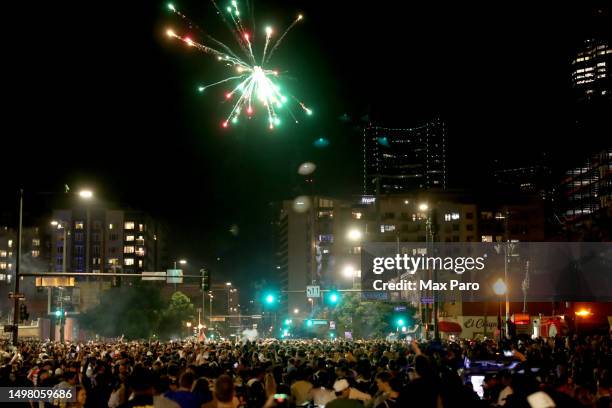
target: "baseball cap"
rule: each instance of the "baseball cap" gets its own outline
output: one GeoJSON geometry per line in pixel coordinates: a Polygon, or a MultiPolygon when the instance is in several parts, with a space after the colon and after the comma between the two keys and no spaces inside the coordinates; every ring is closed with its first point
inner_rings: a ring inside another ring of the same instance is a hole
{"type": "Polygon", "coordinates": [[[347,380],[346,379],[343,379],[335,381],[333,388],[335,392],[341,392],[349,388],[349,384],[347,380]]]}

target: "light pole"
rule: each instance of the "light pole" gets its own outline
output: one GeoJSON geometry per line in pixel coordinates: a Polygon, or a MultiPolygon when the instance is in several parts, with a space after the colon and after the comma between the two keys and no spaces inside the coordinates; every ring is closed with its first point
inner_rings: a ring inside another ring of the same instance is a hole
{"type": "MultiPolygon", "coordinates": [[[[429,256],[430,247],[433,253],[433,246],[434,236],[432,226],[432,220],[431,209],[428,203],[424,202],[419,204],[418,209],[426,214],[426,236],[425,234],[426,241],[427,255],[429,256]]],[[[439,311],[439,302],[435,290],[432,294],[432,317],[434,328],[434,338],[436,341],[440,341],[439,324],[438,319],[439,311]]],[[[433,278],[434,282],[437,282],[437,271],[435,267],[433,270],[433,278]]],[[[429,317],[426,321],[429,322],[429,317]]],[[[428,272],[432,272],[428,270],[428,272]]]]}
{"type": "Polygon", "coordinates": [[[507,293],[507,286],[504,280],[500,278],[493,284],[493,289],[494,293],[498,296],[498,320],[499,340],[499,344],[501,348],[501,342],[503,337],[502,314],[502,296],[507,293]]]}
{"type": "MultiPolygon", "coordinates": [[[[16,296],[14,297],[13,324],[13,337],[12,341],[14,345],[17,345],[18,339],[19,306],[19,297],[16,295],[19,294],[20,277],[21,255],[22,234],[23,226],[23,204],[24,190],[20,188],[18,198],[18,217],[17,234],[16,251],[15,274],[14,292],[16,296]]],[[[82,190],[77,194],[83,199],[91,199],[94,193],[90,190],[82,190]]],[[[39,193],[42,194],[55,194],[53,193],[39,193]]]]}
{"type": "MultiPolygon", "coordinates": [[[[176,272],[177,268],[177,263],[183,266],[187,264],[187,260],[183,259],[179,259],[181,260],[175,260],[174,263],[174,269],[176,272]]],[[[175,276],[174,283],[174,292],[178,291],[177,290],[177,286],[176,279],[178,279],[178,276],[175,276]]]]}
{"type": "MultiPolygon", "coordinates": [[[[63,231],[62,270],[62,272],[67,272],[67,265],[66,261],[68,240],[67,242],[68,230],[68,224],[64,221],[58,221],[54,220],[50,222],[52,226],[55,226],[63,231]]],[[[63,307],[63,288],[59,286],[59,294],[60,300],[59,304],[60,316],[59,315],[60,323],[60,342],[64,342],[65,336],[65,315],[63,307]]]]}
{"type": "Polygon", "coordinates": [[[230,313],[230,299],[231,293],[230,295],[232,284],[231,282],[226,282],[227,292],[227,306],[228,316],[230,313]]]}
{"type": "Polygon", "coordinates": [[[209,328],[212,328],[212,324],[213,308],[213,300],[214,296],[210,291],[209,293],[209,328]]]}

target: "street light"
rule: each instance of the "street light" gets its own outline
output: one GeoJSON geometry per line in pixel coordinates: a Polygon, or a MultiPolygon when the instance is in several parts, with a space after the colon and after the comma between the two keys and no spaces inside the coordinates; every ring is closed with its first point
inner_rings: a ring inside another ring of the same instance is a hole
{"type": "Polygon", "coordinates": [[[498,328],[500,335],[499,334],[500,343],[501,345],[501,339],[503,338],[502,333],[502,319],[501,317],[502,313],[501,309],[502,301],[502,297],[507,291],[507,286],[505,282],[500,277],[493,285],[493,289],[494,293],[498,296],[498,305],[499,303],[498,312],[498,328]]]}
{"type": "MultiPolygon", "coordinates": [[[[24,190],[20,188],[18,198],[18,220],[17,231],[16,254],[15,268],[14,291],[15,295],[19,293],[20,276],[21,256],[22,233],[23,229],[23,212],[24,190]]],[[[14,345],[17,345],[18,337],[19,307],[19,297],[14,297],[13,324],[12,330],[13,336],[12,341],[14,345]]],[[[93,197],[93,192],[90,190],[82,190],[79,194],[80,198],[89,199],[93,197]]],[[[89,243],[86,248],[86,257],[88,263],[89,261],[89,252],[88,254],[89,243]]],[[[88,230],[89,232],[89,217],[87,221],[88,230]]],[[[42,194],[55,194],[53,193],[39,193],[42,194]]],[[[68,193],[68,187],[64,193],[68,193]]],[[[87,242],[90,242],[88,235],[87,242]]]]}
{"type": "Polygon", "coordinates": [[[420,203],[418,207],[419,210],[422,211],[426,211],[430,208],[429,207],[427,203],[420,203]]]}
{"type": "Polygon", "coordinates": [[[181,265],[186,265],[188,263],[186,259],[182,259],[178,260],[175,260],[174,263],[174,269],[177,269],[177,263],[181,265]]]}
{"type": "Polygon", "coordinates": [[[355,270],[353,266],[351,265],[347,265],[343,268],[342,272],[345,278],[353,278],[355,275],[355,270]]]}
{"type": "Polygon", "coordinates": [[[191,328],[192,327],[192,323],[190,322],[186,322],[186,326],[187,328],[191,328]]]}
{"type": "Polygon", "coordinates": [[[81,198],[88,199],[94,198],[93,197],[93,193],[91,190],[87,189],[82,189],[84,190],[80,190],[78,194],[81,198]]]}
{"type": "Polygon", "coordinates": [[[294,314],[299,314],[299,310],[300,309],[296,308],[293,310],[294,314]]]}
{"type": "Polygon", "coordinates": [[[356,228],[353,228],[349,230],[347,236],[349,240],[354,241],[359,241],[361,240],[363,235],[361,231],[360,230],[356,228]]]}
{"type": "Polygon", "coordinates": [[[230,282],[226,282],[226,286],[232,286],[232,283],[230,282]]]}

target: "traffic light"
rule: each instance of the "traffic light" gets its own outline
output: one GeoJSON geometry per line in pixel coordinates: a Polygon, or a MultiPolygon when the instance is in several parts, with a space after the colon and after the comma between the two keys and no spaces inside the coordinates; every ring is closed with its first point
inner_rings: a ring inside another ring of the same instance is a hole
{"type": "Polygon", "coordinates": [[[331,339],[335,339],[336,336],[334,332],[330,332],[329,335],[329,336],[331,339]]]}
{"type": "Polygon", "coordinates": [[[338,291],[334,289],[334,290],[329,291],[327,295],[327,303],[331,306],[336,306],[340,301],[340,295],[338,291]]]}
{"type": "Polygon", "coordinates": [[[202,268],[201,270],[200,268],[201,276],[202,276],[201,281],[202,291],[208,291],[210,290],[211,278],[210,273],[206,268],[202,268]]]}
{"type": "Polygon", "coordinates": [[[284,323],[286,326],[290,326],[292,323],[292,319],[286,319],[285,318],[284,323]]]}
{"type": "Polygon", "coordinates": [[[313,321],[309,319],[309,320],[306,321],[306,325],[309,327],[312,327],[313,325],[313,321]]]}
{"type": "Polygon", "coordinates": [[[58,308],[55,312],[55,316],[58,317],[60,317],[62,315],[62,311],[59,309],[58,308]]]}
{"type": "Polygon", "coordinates": [[[278,302],[278,297],[275,293],[269,292],[265,294],[263,299],[265,304],[269,306],[270,306],[278,302]]]}

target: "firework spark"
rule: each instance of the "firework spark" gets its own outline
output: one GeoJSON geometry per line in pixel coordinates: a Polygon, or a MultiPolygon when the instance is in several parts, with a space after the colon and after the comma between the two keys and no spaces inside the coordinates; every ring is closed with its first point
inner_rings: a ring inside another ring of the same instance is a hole
{"type": "Polygon", "coordinates": [[[203,92],[209,88],[223,84],[234,84],[232,88],[226,92],[225,99],[233,102],[232,108],[220,125],[225,129],[231,124],[235,124],[239,121],[239,117],[244,114],[249,120],[255,113],[255,105],[259,105],[266,114],[269,129],[273,129],[281,123],[280,112],[284,110],[298,124],[298,120],[292,110],[290,100],[307,115],[312,115],[312,110],[296,97],[281,90],[280,81],[281,75],[278,70],[268,68],[268,64],[271,58],[291,29],[304,18],[301,14],[295,19],[276,41],[273,40],[274,31],[272,27],[265,27],[265,42],[259,60],[255,54],[251,35],[245,26],[237,1],[233,0],[225,9],[221,9],[215,0],[211,0],[222,20],[231,30],[241,51],[237,53],[229,46],[213,37],[195,24],[173,4],[168,4],[168,9],[185,21],[190,28],[196,30],[201,34],[202,40],[196,41],[191,36],[177,34],[172,28],[165,31],[168,37],[180,40],[188,46],[215,57],[232,71],[232,75],[213,83],[197,87],[199,92],[203,92]]]}

